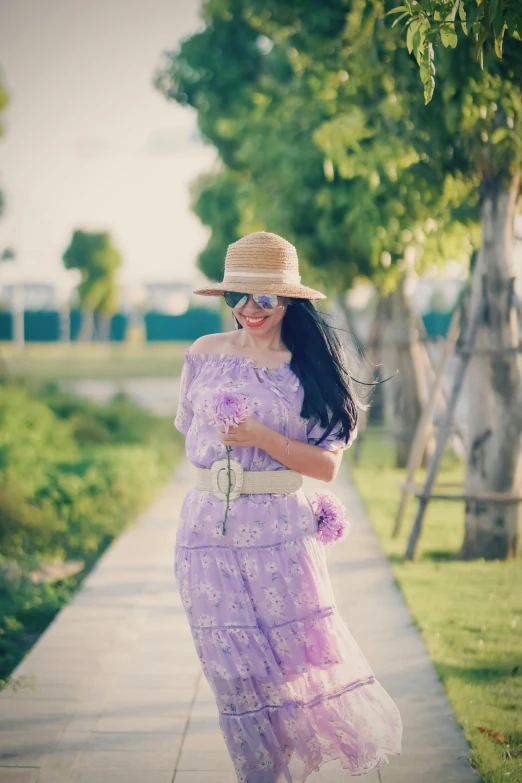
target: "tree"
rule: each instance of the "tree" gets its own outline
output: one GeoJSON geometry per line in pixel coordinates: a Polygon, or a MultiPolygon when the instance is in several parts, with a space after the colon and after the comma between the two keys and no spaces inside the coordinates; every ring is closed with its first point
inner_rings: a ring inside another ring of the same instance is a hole
{"type": "Polygon", "coordinates": [[[217,281],[222,279],[224,268],[224,260],[227,248],[230,243],[239,239],[238,227],[241,219],[238,209],[237,179],[230,170],[225,169],[219,172],[201,175],[191,187],[192,209],[204,225],[211,227],[212,231],[206,247],[200,254],[198,260],[198,265],[201,270],[209,279],[217,281]]]}
{"type": "Polygon", "coordinates": [[[403,19],[407,28],[408,51],[413,52],[419,66],[421,79],[423,83],[426,103],[431,100],[435,85],[435,64],[434,47],[439,43],[446,48],[457,48],[459,37],[459,30],[473,42],[474,54],[482,68],[484,64],[484,45],[492,40],[496,57],[502,58],[505,32],[520,42],[522,34],[522,5],[519,0],[405,0],[404,4],[389,12],[398,15],[395,24],[403,19]]]}
{"type": "MultiPolygon", "coordinates": [[[[478,209],[481,223],[482,245],[475,268],[470,307],[474,311],[485,305],[476,345],[482,354],[471,361],[469,387],[474,391],[469,402],[468,428],[471,445],[467,463],[466,492],[470,496],[488,493],[509,493],[520,495],[522,491],[522,373],[522,358],[516,349],[518,333],[513,304],[515,269],[512,255],[515,212],[520,208],[522,156],[522,43],[519,39],[521,4],[490,2],[486,6],[482,34],[492,29],[496,37],[508,28],[514,36],[505,38],[502,49],[481,48],[481,61],[477,61],[475,44],[464,31],[457,29],[453,49],[440,48],[437,57],[437,86],[432,103],[437,103],[437,130],[442,146],[451,145],[460,177],[472,186],[479,195],[478,209]],[[506,23],[501,30],[497,21],[500,7],[506,23]]],[[[481,500],[467,503],[465,534],[461,555],[465,557],[507,558],[519,550],[522,510],[520,505],[481,500]]],[[[428,130],[433,126],[424,110],[417,118],[428,130]]]]}
{"type": "MultiPolygon", "coordinates": [[[[316,275],[331,293],[344,293],[357,278],[366,277],[397,300],[394,329],[402,334],[411,314],[403,311],[408,302],[399,290],[410,270],[443,257],[450,243],[460,246],[468,233],[450,215],[456,185],[444,188],[444,175],[426,166],[411,140],[413,129],[409,108],[412,90],[405,87],[399,93],[391,75],[394,58],[402,58],[403,80],[412,85],[418,77],[398,33],[381,24],[384,4],[376,4],[368,15],[362,0],[347,5],[336,0],[318,6],[313,2],[287,3],[246,0],[214,0],[203,7],[207,29],[189,38],[177,53],[170,53],[155,82],[167,97],[196,107],[201,133],[217,147],[226,169],[222,175],[233,182],[234,218],[224,234],[219,211],[205,213],[218,240],[209,242],[208,252],[223,252],[226,244],[245,232],[266,228],[283,234],[297,246],[302,266],[316,275]]],[[[413,390],[413,402],[405,387],[397,399],[398,428],[404,436],[398,446],[398,463],[404,463],[420,410],[413,368],[413,348],[408,342],[400,358],[405,386],[413,390]]],[[[413,330],[405,329],[409,340],[413,330]]]]}
{"type": "Polygon", "coordinates": [[[66,269],[79,269],[82,278],[78,288],[78,292],[82,313],[82,323],[79,340],[91,340],[94,332],[94,314],[97,313],[100,319],[101,332],[104,339],[109,339],[110,318],[116,310],[118,297],[117,293],[116,274],[122,263],[121,255],[113,245],[108,232],[92,233],[81,230],[75,230],[70,243],[62,258],[66,269]]]}

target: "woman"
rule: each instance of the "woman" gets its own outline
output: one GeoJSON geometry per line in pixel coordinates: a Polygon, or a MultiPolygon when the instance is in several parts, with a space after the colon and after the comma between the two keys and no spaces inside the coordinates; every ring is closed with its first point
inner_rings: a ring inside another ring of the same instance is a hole
{"type": "Polygon", "coordinates": [[[238,331],[200,337],[186,353],[175,425],[186,437],[187,456],[198,469],[197,485],[184,496],[176,542],[175,574],[202,667],[216,697],[220,726],[240,781],[247,783],[300,783],[327,761],[337,759],[351,775],[365,775],[388,761],[386,754],[400,754],[401,720],[395,704],[374,677],[365,658],[337,611],[313,511],[300,486],[303,475],[329,482],[338,474],[343,452],[355,438],[357,413],[350,378],[338,337],[309,300],[326,298],[321,292],[301,285],[295,248],[283,238],[267,232],[255,232],[228,246],[223,282],[194,293],[224,296],[234,315],[238,331]],[[235,427],[218,429],[208,416],[209,397],[221,390],[239,393],[248,399],[251,414],[235,427]],[[225,457],[229,446],[234,466],[226,485],[242,491],[230,502],[224,530],[225,498],[212,466],[225,457]]]}

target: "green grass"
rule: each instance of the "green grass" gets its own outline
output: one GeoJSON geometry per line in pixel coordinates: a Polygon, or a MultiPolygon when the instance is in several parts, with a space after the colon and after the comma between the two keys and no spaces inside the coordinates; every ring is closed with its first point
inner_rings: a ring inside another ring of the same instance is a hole
{"type": "MultiPolygon", "coordinates": [[[[347,453],[350,467],[374,527],[391,562],[397,582],[419,627],[457,717],[470,744],[473,764],[486,783],[522,781],[522,562],[477,561],[465,562],[456,559],[463,537],[464,509],[463,503],[434,501],[429,504],[417,561],[412,563],[402,560],[417,504],[414,498],[410,500],[400,536],[392,540],[391,532],[400,494],[399,483],[404,477],[404,472],[393,467],[393,443],[376,429],[369,431],[362,447],[359,467],[353,464],[353,454],[347,453]],[[479,726],[500,733],[508,742],[503,743],[480,731],[479,726]]],[[[449,454],[445,457],[438,481],[459,481],[464,475],[464,467],[449,454]]]]}
{"type": "Polygon", "coordinates": [[[150,377],[170,378],[179,376],[183,362],[183,353],[190,343],[178,342],[137,345],[129,344],[76,343],[68,344],[53,343],[29,344],[20,349],[10,343],[0,343],[0,375],[23,378],[49,380],[76,379],[114,379],[150,377]]]}

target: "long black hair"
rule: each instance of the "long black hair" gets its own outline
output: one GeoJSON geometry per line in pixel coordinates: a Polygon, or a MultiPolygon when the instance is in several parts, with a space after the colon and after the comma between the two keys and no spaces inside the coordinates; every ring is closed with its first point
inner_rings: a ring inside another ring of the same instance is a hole
{"type": "MultiPolygon", "coordinates": [[[[316,441],[317,446],[339,425],[338,439],[347,442],[357,423],[357,400],[347,363],[346,353],[338,336],[336,328],[328,322],[327,315],[319,311],[310,300],[294,298],[288,307],[282,322],[281,338],[284,344],[292,354],[290,368],[299,379],[304,389],[304,397],[300,416],[306,419],[313,417],[318,420],[322,428],[326,428],[320,439],[316,441]]],[[[236,318],[237,327],[242,328],[236,318]]]]}

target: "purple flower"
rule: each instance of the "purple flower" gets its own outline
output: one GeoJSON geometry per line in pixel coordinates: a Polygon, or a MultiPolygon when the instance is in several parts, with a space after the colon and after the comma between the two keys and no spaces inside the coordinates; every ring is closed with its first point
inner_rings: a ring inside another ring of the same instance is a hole
{"type": "MultiPolygon", "coordinates": [[[[236,426],[242,422],[249,414],[249,404],[247,399],[243,396],[231,391],[222,390],[215,393],[205,404],[206,415],[211,426],[218,427],[225,426],[225,430],[228,434],[229,426],[236,426]]],[[[231,446],[226,446],[228,470],[228,484],[225,513],[223,521],[222,534],[225,535],[230,500],[229,499],[231,488],[231,475],[230,460],[231,446]]]]}
{"type": "Polygon", "coordinates": [[[323,490],[315,493],[311,500],[318,527],[318,538],[325,545],[336,542],[346,537],[349,531],[350,524],[346,514],[346,509],[337,497],[333,493],[323,490]]]}
{"type": "Polygon", "coordinates": [[[249,407],[248,400],[243,396],[231,391],[222,390],[215,393],[206,403],[206,412],[208,420],[211,426],[219,427],[224,426],[227,433],[230,426],[236,426],[243,421],[249,414],[249,407]]]}

